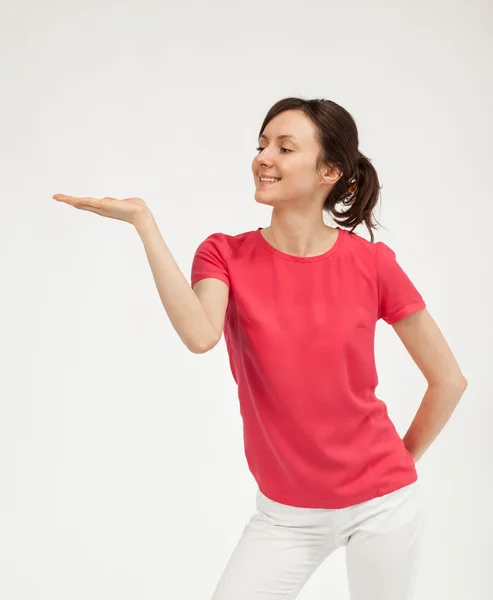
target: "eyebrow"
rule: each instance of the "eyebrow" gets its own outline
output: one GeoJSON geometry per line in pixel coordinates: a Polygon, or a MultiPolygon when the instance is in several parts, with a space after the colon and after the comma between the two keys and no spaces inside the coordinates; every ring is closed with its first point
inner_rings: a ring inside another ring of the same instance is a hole
{"type": "MultiPolygon", "coordinates": [[[[290,134],[280,134],[282,135],[278,135],[277,138],[278,140],[282,139],[291,138],[295,140],[300,141],[296,137],[290,134]]],[[[268,138],[266,135],[262,134],[259,136],[259,140],[263,138],[264,139],[268,140],[268,138]]]]}

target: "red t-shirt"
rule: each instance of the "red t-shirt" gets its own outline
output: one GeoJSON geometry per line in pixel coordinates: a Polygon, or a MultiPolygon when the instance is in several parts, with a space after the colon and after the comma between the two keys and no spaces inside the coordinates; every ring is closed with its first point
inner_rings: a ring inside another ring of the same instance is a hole
{"type": "Polygon", "coordinates": [[[204,278],[216,278],[229,285],[229,300],[225,319],[224,334],[231,370],[236,383],[243,425],[244,447],[248,466],[261,492],[272,500],[297,507],[318,508],[342,508],[392,492],[417,480],[415,464],[388,415],[386,404],[374,394],[378,379],[375,365],[374,342],[376,323],[380,318],[391,324],[426,306],[423,298],[396,260],[394,251],[382,242],[372,243],[356,234],[340,228],[335,244],[326,253],[311,257],[294,256],[274,248],[262,235],[259,229],[235,235],[213,233],[200,244],[192,261],[191,285],[204,278]]]}

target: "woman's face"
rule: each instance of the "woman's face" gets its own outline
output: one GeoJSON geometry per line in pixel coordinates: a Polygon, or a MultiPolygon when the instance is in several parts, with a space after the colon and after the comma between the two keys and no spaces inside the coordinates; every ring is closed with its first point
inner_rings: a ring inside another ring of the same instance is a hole
{"type": "Polygon", "coordinates": [[[252,170],[256,187],[255,200],[261,204],[276,205],[280,203],[294,207],[305,207],[315,202],[323,202],[328,193],[327,183],[332,184],[338,179],[337,175],[329,180],[316,173],[316,160],[320,148],[315,136],[315,126],[301,111],[289,110],[279,114],[268,123],[259,139],[257,154],[252,163],[252,170]],[[259,174],[280,179],[274,183],[261,183],[259,174]],[[285,135],[294,137],[278,138],[285,135]]]}

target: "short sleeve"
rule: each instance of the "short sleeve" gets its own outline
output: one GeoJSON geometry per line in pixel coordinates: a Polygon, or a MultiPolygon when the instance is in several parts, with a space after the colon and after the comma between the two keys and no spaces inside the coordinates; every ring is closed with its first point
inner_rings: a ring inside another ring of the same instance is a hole
{"type": "Polygon", "coordinates": [[[191,284],[192,288],[199,280],[206,278],[216,278],[224,282],[230,287],[230,280],[227,261],[229,250],[228,242],[226,236],[220,233],[214,233],[204,240],[198,247],[193,258],[191,270],[191,284]]]}
{"type": "Polygon", "coordinates": [[[392,324],[409,315],[427,306],[421,295],[409,277],[397,261],[395,253],[392,249],[383,242],[376,242],[376,249],[378,276],[378,289],[379,301],[378,318],[383,318],[387,323],[392,324]]]}

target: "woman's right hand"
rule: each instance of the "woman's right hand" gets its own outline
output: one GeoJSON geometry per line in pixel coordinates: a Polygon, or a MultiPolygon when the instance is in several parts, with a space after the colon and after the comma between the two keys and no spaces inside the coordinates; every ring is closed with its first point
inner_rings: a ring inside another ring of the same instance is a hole
{"type": "Polygon", "coordinates": [[[89,211],[102,216],[125,221],[135,226],[137,221],[150,212],[145,202],[140,198],[132,198],[118,199],[109,197],[105,197],[100,199],[89,197],[74,197],[62,194],[55,194],[52,198],[58,201],[64,202],[78,209],[89,211]]]}

